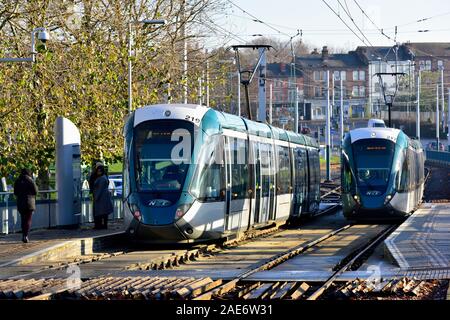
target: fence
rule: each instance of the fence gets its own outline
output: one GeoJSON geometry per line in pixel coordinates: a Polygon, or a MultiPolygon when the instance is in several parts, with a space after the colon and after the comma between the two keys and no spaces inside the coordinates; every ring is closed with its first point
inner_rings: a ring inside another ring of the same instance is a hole
{"type": "Polygon", "coordinates": [[[426,160],[436,164],[445,165],[450,166],[450,152],[441,151],[427,150],[426,151],[426,160]]]}
{"type": "MultiPolygon", "coordinates": [[[[39,192],[36,198],[36,210],[33,216],[32,230],[37,229],[57,227],[57,220],[56,215],[58,204],[56,190],[45,190],[39,192]]],[[[20,218],[19,214],[17,210],[15,196],[10,192],[0,192],[0,214],[1,228],[0,233],[7,234],[21,231],[20,218]]],[[[82,190],[82,201],[81,224],[93,222],[92,202],[89,195],[89,190],[82,190]]],[[[113,214],[108,217],[111,220],[123,219],[123,214],[122,197],[117,195],[116,190],[110,189],[113,195],[113,200],[114,210],[113,214]]]]}

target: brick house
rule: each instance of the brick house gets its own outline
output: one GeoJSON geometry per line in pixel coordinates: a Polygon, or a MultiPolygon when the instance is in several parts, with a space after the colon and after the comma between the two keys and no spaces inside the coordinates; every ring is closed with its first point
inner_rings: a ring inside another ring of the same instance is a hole
{"type": "Polygon", "coordinates": [[[335,107],[332,107],[334,117],[339,113],[340,99],[340,80],[342,77],[343,86],[344,109],[346,116],[363,116],[365,112],[365,107],[368,94],[366,89],[368,80],[367,66],[358,54],[354,51],[342,54],[330,54],[327,47],[325,45],[320,53],[315,49],[311,54],[298,56],[296,62],[299,69],[303,72],[304,82],[304,94],[303,99],[310,109],[310,119],[324,119],[326,108],[326,72],[329,71],[330,90],[332,90],[334,80],[334,93],[335,107]]]}
{"type": "Polygon", "coordinates": [[[273,116],[274,124],[280,125],[285,124],[286,121],[293,121],[295,112],[296,88],[299,88],[299,97],[303,96],[303,82],[304,78],[301,70],[296,67],[296,80],[291,75],[291,64],[283,63],[269,63],[267,66],[267,80],[266,87],[267,103],[269,103],[269,96],[270,86],[272,86],[273,116]]]}
{"type": "Polygon", "coordinates": [[[416,76],[419,69],[426,71],[430,71],[435,72],[440,71],[442,67],[444,71],[444,83],[450,83],[450,43],[411,43],[409,42],[404,45],[407,47],[414,53],[415,59],[415,63],[418,68],[416,70],[416,76]]]}

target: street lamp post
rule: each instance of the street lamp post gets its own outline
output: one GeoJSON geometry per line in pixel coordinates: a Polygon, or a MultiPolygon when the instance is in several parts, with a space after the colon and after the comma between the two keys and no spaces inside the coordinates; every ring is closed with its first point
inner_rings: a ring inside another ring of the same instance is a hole
{"type": "Polygon", "coordinates": [[[35,40],[36,34],[38,34],[38,39],[44,42],[45,42],[50,39],[49,38],[49,34],[45,28],[41,27],[34,29],[31,33],[31,57],[21,58],[0,58],[0,63],[7,62],[30,62],[34,63],[36,59],[36,55],[35,40]]]}
{"type": "Polygon", "coordinates": [[[133,21],[128,23],[128,30],[129,34],[128,41],[128,110],[130,114],[132,111],[132,63],[131,59],[132,55],[132,26],[133,24],[156,25],[162,25],[166,24],[166,20],[158,19],[146,19],[138,21],[133,21]]]}

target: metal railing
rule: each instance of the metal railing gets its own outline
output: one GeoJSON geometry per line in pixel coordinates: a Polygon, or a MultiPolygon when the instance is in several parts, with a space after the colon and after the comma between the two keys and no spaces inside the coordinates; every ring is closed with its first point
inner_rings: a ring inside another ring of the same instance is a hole
{"type": "Polygon", "coordinates": [[[444,165],[450,165],[450,152],[433,150],[426,150],[426,160],[437,164],[444,165]]]}
{"type": "MultiPolygon", "coordinates": [[[[58,205],[57,194],[57,190],[40,190],[36,198],[36,210],[33,215],[32,229],[39,229],[57,227],[56,209],[58,205]]],[[[21,231],[21,224],[20,215],[18,211],[15,197],[12,192],[0,192],[0,233],[4,234],[13,233],[21,231]]],[[[89,190],[83,189],[81,203],[81,219],[80,223],[84,224],[93,222],[92,198],[89,194],[89,190]]],[[[112,194],[114,211],[109,217],[109,220],[117,220],[123,218],[123,207],[121,194],[121,190],[109,189],[112,194]]]]}

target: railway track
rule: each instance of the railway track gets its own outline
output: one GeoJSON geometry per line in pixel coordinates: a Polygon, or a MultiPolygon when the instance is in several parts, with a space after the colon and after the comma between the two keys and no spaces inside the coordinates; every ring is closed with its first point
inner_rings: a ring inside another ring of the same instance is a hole
{"type": "MultiPolygon", "coordinates": [[[[248,235],[245,239],[234,239],[220,245],[205,245],[142,262],[127,265],[121,272],[83,279],[78,286],[68,288],[68,284],[57,278],[10,280],[6,282],[0,282],[0,298],[19,299],[135,299],[164,300],[168,299],[195,300],[277,300],[281,299],[296,300],[313,300],[330,298],[358,298],[368,294],[394,296],[401,294],[414,298],[430,289],[433,283],[412,278],[385,279],[376,286],[365,279],[356,278],[350,281],[344,281],[342,276],[358,269],[378,244],[398,226],[363,227],[355,225],[344,225],[321,234],[316,234],[308,239],[299,233],[273,225],[248,235]],[[361,240],[343,254],[334,251],[332,255],[340,258],[329,265],[329,270],[316,278],[312,277],[304,280],[280,276],[283,271],[296,270],[307,270],[302,267],[313,261],[315,267],[319,264],[320,256],[324,256],[332,248],[343,249],[351,246],[347,243],[342,243],[342,239],[347,239],[359,235],[361,240]],[[266,242],[267,255],[254,260],[244,249],[252,246],[259,252],[258,243],[266,242]],[[285,250],[272,244],[278,236],[280,244],[293,237],[297,239],[304,238],[296,245],[291,244],[285,250]],[[236,267],[224,277],[214,276],[206,266],[216,270],[225,268],[228,264],[236,267]],[[242,260],[242,256],[253,263],[246,266],[233,258],[233,253],[242,260]]],[[[339,193],[339,185],[325,182],[322,186],[322,199],[330,198],[329,203],[333,203],[339,193]]]]}
{"type": "MultiPolygon", "coordinates": [[[[94,270],[96,265],[106,265],[115,259],[125,259],[137,252],[121,248],[106,253],[96,254],[91,256],[79,257],[63,262],[55,262],[35,271],[21,274],[10,278],[10,284],[17,285],[17,289],[15,291],[19,294],[8,293],[8,297],[12,295],[17,298],[30,297],[36,298],[42,296],[45,298],[52,296],[61,291],[68,291],[60,288],[61,284],[53,285],[53,280],[55,281],[67,277],[67,270],[71,268],[82,267],[86,265],[94,270]],[[31,281],[33,290],[29,292],[25,290],[29,287],[26,281],[31,281]],[[47,280],[48,282],[38,282],[42,279],[47,280]],[[43,288],[38,288],[40,283],[43,288]]],[[[121,270],[130,271],[161,270],[174,269],[180,266],[191,263],[200,259],[206,258],[224,251],[232,249],[259,239],[277,235],[281,231],[285,230],[285,227],[280,228],[280,225],[273,224],[262,229],[255,230],[239,238],[227,240],[220,244],[200,245],[192,247],[188,249],[176,250],[163,250],[152,255],[153,250],[144,253],[149,255],[148,261],[144,257],[140,258],[141,261],[124,266],[121,270]]],[[[200,284],[205,284],[207,288],[211,288],[219,282],[207,277],[202,278],[198,284],[198,278],[186,277],[177,277],[186,281],[177,281],[172,283],[170,277],[165,280],[158,283],[153,283],[149,278],[146,284],[135,277],[129,277],[119,276],[120,279],[128,278],[128,282],[119,282],[131,287],[135,285],[134,280],[138,281],[143,286],[152,284],[159,287],[167,289],[170,284],[179,286],[194,287],[200,284]]],[[[322,197],[327,197],[338,192],[339,188],[338,184],[323,184],[323,190],[322,197]]],[[[321,214],[326,214],[335,210],[339,207],[339,203],[331,204],[324,209],[321,214]]],[[[87,278],[82,279],[89,283],[99,277],[91,277],[88,273],[87,278]]],[[[116,277],[107,277],[113,281],[116,277]]],[[[277,263],[271,262],[271,266],[277,263]]]]}
{"type": "MultiPolygon", "coordinates": [[[[346,238],[355,233],[361,234],[366,233],[368,228],[364,228],[351,225],[346,225],[319,236],[314,237],[310,240],[261,260],[240,272],[231,279],[214,278],[202,274],[201,270],[196,271],[197,276],[185,275],[174,269],[172,275],[155,276],[142,270],[139,275],[119,276],[104,276],[85,280],[76,288],[61,288],[61,283],[40,291],[40,295],[35,296],[30,299],[133,299],[190,299],[201,300],[218,299],[222,300],[233,299],[251,300],[256,299],[302,299],[312,294],[312,290],[319,290],[323,288],[322,293],[335,281],[337,276],[345,269],[352,265],[385,235],[393,228],[378,227],[383,231],[372,232],[373,237],[364,240],[364,245],[358,245],[357,248],[348,253],[340,263],[352,258],[318,289],[317,281],[253,281],[251,277],[264,271],[268,272],[278,267],[282,267],[296,258],[306,257],[316,254],[320,255],[322,251],[329,250],[327,246],[333,244],[339,237],[346,238]],[[324,248],[318,248],[323,244],[324,248]],[[359,253],[355,257],[355,251],[359,253]]],[[[8,287],[17,289],[8,292],[8,296],[28,297],[29,293],[23,288],[27,286],[27,281],[38,281],[34,280],[14,280],[9,282],[8,287]]],[[[56,281],[59,279],[48,279],[45,281],[56,281]]],[[[211,263],[215,264],[214,258],[211,263]]]]}
{"type": "Polygon", "coordinates": [[[341,188],[340,183],[334,182],[323,182],[321,185],[321,203],[330,204],[339,204],[341,200],[341,193],[340,195],[341,188]]]}
{"type": "MultiPolygon", "coordinates": [[[[171,249],[153,250],[142,252],[142,256],[150,256],[147,258],[143,257],[142,261],[126,266],[126,270],[163,270],[169,268],[173,268],[190,261],[197,259],[202,256],[207,256],[218,252],[225,249],[230,248],[255,239],[273,234],[287,227],[286,225],[273,223],[264,227],[241,234],[237,237],[228,239],[224,239],[220,242],[212,244],[206,244],[194,245],[187,249],[171,249]],[[154,251],[156,254],[150,254],[154,251]]],[[[42,276],[48,276],[55,271],[62,271],[74,266],[79,266],[112,259],[118,259],[115,257],[136,253],[136,249],[125,247],[112,248],[106,252],[96,253],[90,255],[75,257],[62,261],[56,261],[40,267],[31,272],[22,272],[15,276],[10,276],[11,280],[42,276]]],[[[321,198],[328,204],[315,216],[329,214],[335,212],[340,206],[340,202],[326,201],[330,196],[334,196],[338,193],[340,186],[335,182],[321,184],[323,190],[321,198]]]]}

